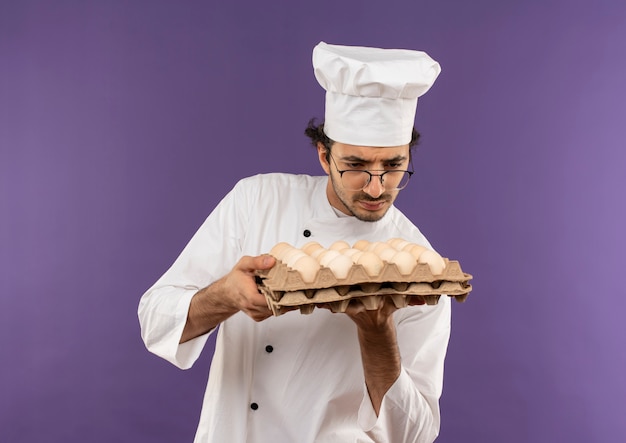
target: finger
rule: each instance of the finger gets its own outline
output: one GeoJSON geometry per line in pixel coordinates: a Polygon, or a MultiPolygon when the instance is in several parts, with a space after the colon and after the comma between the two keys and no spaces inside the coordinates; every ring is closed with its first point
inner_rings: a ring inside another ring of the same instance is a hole
{"type": "Polygon", "coordinates": [[[255,321],[258,322],[262,321],[272,316],[273,315],[271,310],[267,309],[266,310],[260,311],[252,311],[246,312],[247,315],[255,321]]]}
{"type": "Polygon", "coordinates": [[[242,309],[247,315],[251,317],[257,321],[267,318],[272,315],[272,311],[268,305],[266,298],[260,294],[255,295],[251,296],[246,304],[242,309]]]}
{"type": "Polygon", "coordinates": [[[250,301],[251,305],[261,308],[267,308],[269,309],[267,305],[267,300],[264,294],[263,294],[259,292],[255,292],[257,293],[251,295],[250,297],[250,301]]]}
{"type": "Polygon", "coordinates": [[[267,253],[262,255],[253,257],[249,256],[245,256],[241,258],[237,265],[240,270],[246,272],[253,272],[256,270],[264,270],[272,268],[275,264],[275,258],[267,253]]]}

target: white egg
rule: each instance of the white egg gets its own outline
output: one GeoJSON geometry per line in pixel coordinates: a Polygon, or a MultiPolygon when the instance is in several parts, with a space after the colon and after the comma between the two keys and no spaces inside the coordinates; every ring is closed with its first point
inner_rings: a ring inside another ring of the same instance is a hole
{"type": "Polygon", "coordinates": [[[358,259],[356,263],[362,265],[368,275],[372,277],[378,276],[382,270],[384,264],[380,258],[374,253],[370,251],[365,251],[358,259]]]}
{"type": "Polygon", "coordinates": [[[328,263],[328,267],[338,279],[343,279],[347,278],[349,272],[353,265],[353,263],[351,259],[345,255],[340,254],[328,263]]]}
{"type": "Polygon", "coordinates": [[[347,242],[340,240],[335,242],[327,249],[332,250],[341,251],[341,250],[350,248],[350,246],[347,242]]]}
{"type": "Polygon", "coordinates": [[[312,283],[314,282],[320,268],[320,266],[317,260],[307,255],[303,255],[295,262],[293,268],[301,275],[302,279],[305,283],[312,283]]]}
{"type": "Polygon", "coordinates": [[[411,274],[417,265],[417,261],[411,253],[406,251],[398,251],[392,258],[389,263],[395,264],[401,275],[407,275],[411,274]]]}
{"type": "Polygon", "coordinates": [[[333,250],[328,250],[324,252],[324,253],[317,257],[318,260],[321,265],[327,267],[331,260],[341,255],[341,253],[337,251],[333,250]]]}
{"type": "Polygon", "coordinates": [[[281,260],[283,255],[288,251],[292,249],[294,249],[294,247],[289,244],[285,242],[281,242],[277,244],[270,250],[269,254],[276,258],[277,260],[281,260]]]}
{"type": "Polygon", "coordinates": [[[445,262],[441,256],[436,252],[427,248],[420,256],[418,260],[420,263],[424,263],[428,265],[433,275],[438,275],[442,273],[445,268],[445,262]]]}

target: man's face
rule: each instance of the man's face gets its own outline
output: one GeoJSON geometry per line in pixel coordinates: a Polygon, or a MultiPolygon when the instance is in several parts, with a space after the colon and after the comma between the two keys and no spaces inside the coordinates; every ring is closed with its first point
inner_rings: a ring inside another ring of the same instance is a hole
{"type": "Polygon", "coordinates": [[[326,157],[326,150],[322,145],[318,146],[318,154],[321,165],[330,177],[327,188],[327,196],[331,205],[346,214],[351,215],[363,221],[376,221],[382,218],[396,199],[399,191],[392,189],[386,189],[378,176],[373,176],[368,184],[362,190],[348,190],[343,184],[339,170],[367,170],[375,174],[390,170],[407,170],[409,165],[409,145],[405,145],[394,147],[362,147],[335,142],[332,146],[331,156],[327,162],[326,157]]]}

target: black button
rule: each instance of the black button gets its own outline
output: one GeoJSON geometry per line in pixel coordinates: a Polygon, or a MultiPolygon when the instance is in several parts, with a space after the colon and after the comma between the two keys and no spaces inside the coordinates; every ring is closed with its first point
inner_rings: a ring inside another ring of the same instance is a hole
{"type": "Polygon", "coordinates": [[[306,228],[303,232],[303,235],[308,238],[309,237],[311,236],[311,231],[307,229],[306,228]]]}
{"type": "Polygon", "coordinates": [[[265,348],[266,352],[270,353],[273,352],[273,346],[269,345],[268,344],[265,348]]]}
{"type": "Polygon", "coordinates": [[[253,402],[252,404],[251,402],[250,408],[253,410],[257,410],[259,406],[258,405],[258,404],[253,402]]]}

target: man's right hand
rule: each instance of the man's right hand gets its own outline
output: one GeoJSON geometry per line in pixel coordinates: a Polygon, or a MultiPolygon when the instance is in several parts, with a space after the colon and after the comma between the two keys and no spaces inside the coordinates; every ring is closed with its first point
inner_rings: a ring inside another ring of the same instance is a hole
{"type": "Polygon", "coordinates": [[[274,266],[275,262],[275,258],[267,254],[255,257],[245,256],[241,258],[229,274],[220,280],[225,296],[237,311],[241,311],[256,321],[261,321],[273,315],[268,306],[264,295],[260,293],[257,287],[255,276],[255,270],[267,270],[274,266]]]}
{"type": "Polygon", "coordinates": [[[255,277],[255,270],[264,270],[272,268],[276,260],[268,254],[255,257],[247,256],[242,257],[229,273],[209,286],[199,291],[193,296],[189,309],[186,323],[180,341],[182,343],[209,332],[225,320],[239,311],[243,312],[257,322],[264,320],[272,315],[265,298],[258,290],[255,277]]]}

